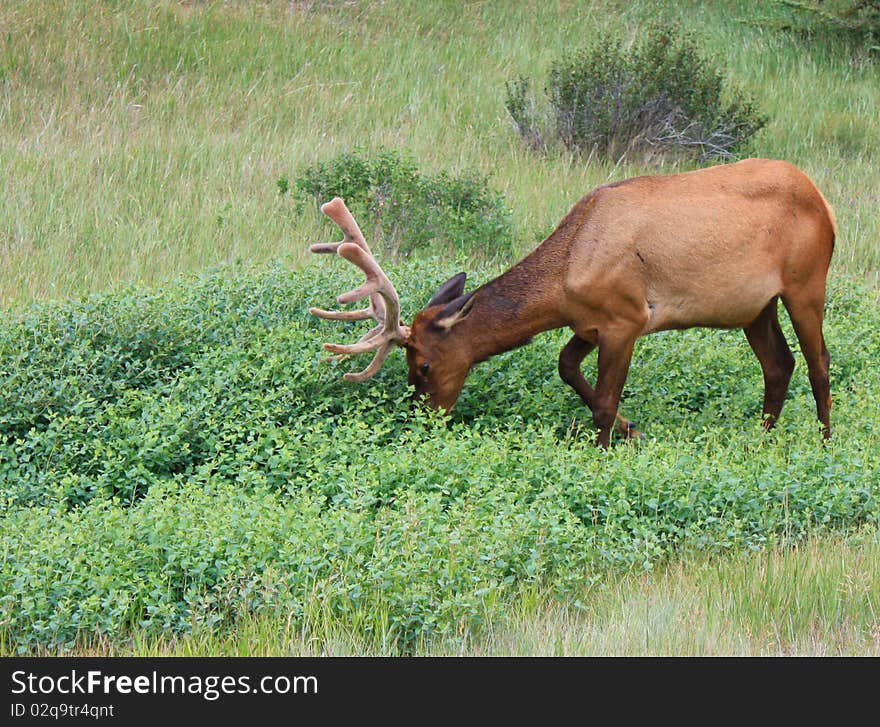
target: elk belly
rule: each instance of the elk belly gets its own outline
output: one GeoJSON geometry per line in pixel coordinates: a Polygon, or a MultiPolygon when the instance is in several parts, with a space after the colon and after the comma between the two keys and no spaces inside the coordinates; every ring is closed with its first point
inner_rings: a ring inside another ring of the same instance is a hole
{"type": "Polygon", "coordinates": [[[691,294],[673,293],[649,295],[647,302],[649,316],[644,329],[645,333],[663,330],[696,327],[737,328],[749,325],[781,290],[777,275],[770,278],[745,281],[741,280],[735,285],[719,285],[714,288],[703,287],[691,294]]]}

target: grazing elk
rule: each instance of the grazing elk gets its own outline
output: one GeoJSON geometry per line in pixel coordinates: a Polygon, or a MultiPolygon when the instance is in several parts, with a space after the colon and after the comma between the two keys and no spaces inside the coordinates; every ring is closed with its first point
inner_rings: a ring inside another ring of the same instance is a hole
{"type": "Polygon", "coordinates": [[[377,325],[353,345],[323,344],[340,357],[376,350],[375,358],[363,372],[345,375],[346,380],[363,381],[376,373],[393,346],[405,347],[411,386],[435,408],[453,409],[469,370],[478,362],[526,343],[538,332],[568,326],[574,333],[559,355],[558,372],[591,409],[600,447],[608,447],[614,421],[624,437],[641,436],[617,411],[636,340],[642,335],[662,330],[695,327],[742,328],[762,368],[765,387],[763,406],[764,426],[769,429],[780,414],[795,362],[776,317],[780,297],[788,311],[804,355],[824,437],[830,437],[829,357],[822,330],[826,280],[836,233],[834,212],[812,181],[796,167],[783,161],[751,159],[685,173],[636,177],[597,188],[578,201],[549,236],[535,250],[502,275],[466,294],[464,272],[445,282],[408,328],[400,319],[400,302],[394,287],[374,259],[354,219],[340,197],[322,205],[322,211],[344,231],[344,241],[310,246],[313,253],[335,252],[363,270],[367,282],[337,299],[343,304],[370,297],[369,307],[358,311],[328,311],[310,307],[311,314],[335,320],[376,319],[377,325]],[[580,371],[581,361],[598,347],[598,374],[595,390],[580,371]]]}

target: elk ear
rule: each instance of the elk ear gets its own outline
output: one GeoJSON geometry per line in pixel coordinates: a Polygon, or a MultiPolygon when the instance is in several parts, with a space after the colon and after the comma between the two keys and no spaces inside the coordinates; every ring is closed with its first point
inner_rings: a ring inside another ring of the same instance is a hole
{"type": "Polygon", "coordinates": [[[434,321],[434,325],[444,330],[448,330],[465,318],[470,311],[475,300],[474,295],[475,290],[470,293],[465,295],[461,295],[451,302],[440,312],[434,321]]]}
{"type": "Polygon", "coordinates": [[[426,307],[449,303],[449,302],[463,295],[466,281],[466,272],[461,272],[448,280],[443,284],[431,299],[426,307]]]}

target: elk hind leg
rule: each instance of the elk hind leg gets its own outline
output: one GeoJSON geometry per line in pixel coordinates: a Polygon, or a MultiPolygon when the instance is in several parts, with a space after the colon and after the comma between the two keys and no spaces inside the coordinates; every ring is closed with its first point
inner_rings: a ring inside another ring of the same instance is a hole
{"type": "Polygon", "coordinates": [[[808,374],[817,410],[817,417],[822,425],[822,435],[824,439],[830,438],[831,429],[830,420],[831,399],[829,375],[830,355],[825,345],[822,327],[824,308],[824,285],[821,294],[809,297],[799,297],[783,295],[783,301],[788,311],[802,351],[808,367],[808,374]]]}
{"type": "Polygon", "coordinates": [[[777,300],[775,296],[753,322],[744,327],[746,337],[761,366],[764,380],[763,423],[764,429],[768,430],[773,427],[781,412],[794,366],[795,361],[779,324],[777,312],[777,300]]]}

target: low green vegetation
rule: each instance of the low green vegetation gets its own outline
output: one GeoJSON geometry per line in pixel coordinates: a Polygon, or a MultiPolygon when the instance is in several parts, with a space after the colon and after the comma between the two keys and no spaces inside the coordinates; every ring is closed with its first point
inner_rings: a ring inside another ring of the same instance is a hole
{"type": "MultiPolygon", "coordinates": [[[[352,633],[379,634],[404,651],[430,639],[477,631],[502,617],[530,589],[570,597],[608,566],[649,570],[685,546],[715,553],[796,542],[806,535],[876,525],[880,516],[880,443],[873,421],[877,409],[880,309],[864,305],[866,290],[843,280],[831,289],[826,337],[834,356],[835,440],[822,447],[806,377],[799,366],[778,432],[760,434],[761,375],[741,333],[693,331],[656,335],[640,342],[623,410],[650,434],[644,444],[596,450],[588,413],[555,375],[555,357],[566,336],[560,331],[477,367],[450,419],[410,408],[403,357],[397,355],[370,384],[358,386],[340,380],[353,362],[320,365],[321,341],[346,337],[340,326],[308,316],[309,304],[329,306],[336,288],[359,277],[330,261],[295,272],[277,265],[264,270],[226,270],[161,289],[134,289],[61,304],[33,306],[8,314],[0,329],[3,556],[0,571],[0,618],[5,643],[25,648],[69,649],[85,632],[122,640],[132,628],[150,637],[202,628],[233,629],[240,614],[284,614],[296,626],[323,613],[352,633]]],[[[446,265],[419,259],[389,270],[409,308],[426,300],[448,272],[446,265]]]]}
{"type": "Polygon", "coordinates": [[[801,0],[774,0],[775,11],[786,20],[778,21],[780,27],[801,33],[809,37],[819,35],[832,35],[873,52],[880,51],[880,10],[880,0],[819,0],[812,2],[801,0]]]}
{"type": "MultiPolygon", "coordinates": [[[[539,590],[526,591],[491,627],[418,642],[411,649],[417,655],[572,656],[629,655],[709,656],[846,655],[880,656],[880,631],[877,627],[877,605],[880,601],[880,581],[874,575],[880,552],[875,530],[844,537],[811,538],[795,545],[734,553],[721,558],[712,553],[690,553],[671,562],[658,564],[654,571],[607,569],[573,598],[560,601],[539,590]]],[[[111,640],[99,634],[85,634],[72,652],[79,655],[232,656],[393,655],[401,652],[387,633],[365,633],[345,628],[330,615],[317,609],[306,619],[292,623],[284,614],[259,616],[242,611],[233,630],[196,629],[186,634],[155,636],[136,628],[129,639],[111,640]]]]}

